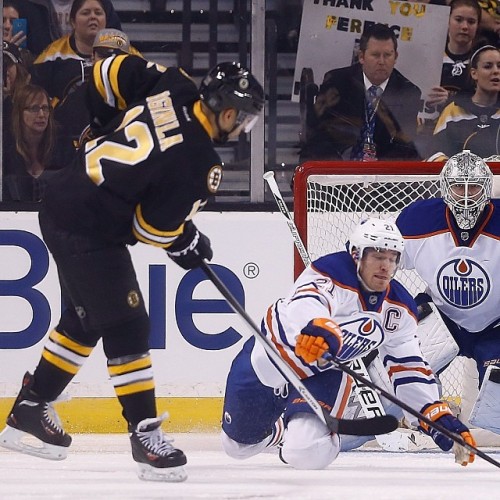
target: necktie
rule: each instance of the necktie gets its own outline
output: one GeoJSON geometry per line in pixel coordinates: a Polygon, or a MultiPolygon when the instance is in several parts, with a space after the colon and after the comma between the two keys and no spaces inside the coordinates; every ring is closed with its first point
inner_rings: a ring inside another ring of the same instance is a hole
{"type": "Polygon", "coordinates": [[[373,109],[376,105],[376,101],[378,100],[382,93],[382,88],[378,86],[374,85],[372,85],[368,90],[369,101],[373,109]]]}
{"type": "Polygon", "coordinates": [[[365,119],[362,127],[359,141],[353,149],[351,153],[351,158],[356,160],[367,161],[376,161],[376,149],[373,137],[375,126],[375,119],[378,102],[383,91],[381,87],[374,85],[372,85],[368,90],[366,94],[365,107],[365,119]]]}

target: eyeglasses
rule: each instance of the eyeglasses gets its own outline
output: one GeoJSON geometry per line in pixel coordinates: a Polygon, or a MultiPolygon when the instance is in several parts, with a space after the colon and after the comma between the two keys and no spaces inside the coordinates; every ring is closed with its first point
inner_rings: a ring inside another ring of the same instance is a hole
{"type": "Polygon", "coordinates": [[[24,110],[33,114],[37,114],[41,111],[45,114],[51,113],[50,112],[50,106],[46,105],[34,105],[24,108],[24,110]]]}

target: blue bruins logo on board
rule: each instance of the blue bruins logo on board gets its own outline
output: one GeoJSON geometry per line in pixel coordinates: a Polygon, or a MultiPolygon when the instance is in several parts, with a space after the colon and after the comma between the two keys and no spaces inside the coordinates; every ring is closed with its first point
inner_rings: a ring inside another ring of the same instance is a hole
{"type": "Polygon", "coordinates": [[[376,348],[384,341],[384,331],[381,324],[372,317],[367,316],[348,322],[344,322],[340,324],[343,336],[343,345],[341,350],[337,357],[340,361],[346,361],[367,353],[376,348]]]}
{"type": "Polygon", "coordinates": [[[490,279],[483,267],[473,260],[465,258],[458,258],[445,263],[438,272],[437,277],[437,287],[443,299],[449,304],[460,309],[468,309],[476,306],[482,303],[490,293],[491,287],[490,279]]]}

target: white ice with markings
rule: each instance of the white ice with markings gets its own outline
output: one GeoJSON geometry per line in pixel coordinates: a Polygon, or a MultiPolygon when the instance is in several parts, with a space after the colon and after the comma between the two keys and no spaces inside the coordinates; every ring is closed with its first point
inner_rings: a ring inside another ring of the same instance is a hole
{"type": "MultiPolygon", "coordinates": [[[[342,453],[328,469],[320,471],[297,471],[279,461],[278,455],[262,454],[245,461],[237,461],[226,456],[222,450],[218,434],[176,434],[174,444],[185,451],[188,459],[188,481],[181,483],[143,482],[136,477],[136,466],[131,457],[127,434],[109,435],[75,435],[67,460],[54,462],[23,455],[0,448],[0,500],[29,499],[174,499],[178,500],[211,499],[218,500],[287,499],[358,499],[362,500],[409,499],[455,500],[491,497],[500,484],[500,469],[477,457],[473,464],[463,468],[455,463],[452,455],[438,452],[390,453],[367,448],[356,451],[342,453]]],[[[496,460],[500,462],[500,449],[481,448],[496,460]]]]}

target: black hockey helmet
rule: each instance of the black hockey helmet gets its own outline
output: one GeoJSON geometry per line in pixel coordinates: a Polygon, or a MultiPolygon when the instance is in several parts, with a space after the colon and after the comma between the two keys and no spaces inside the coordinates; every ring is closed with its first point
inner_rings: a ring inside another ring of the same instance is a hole
{"type": "Polygon", "coordinates": [[[201,83],[200,88],[200,94],[202,99],[211,110],[216,114],[227,108],[233,108],[248,114],[257,115],[262,111],[264,104],[264,91],[260,84],[250,71],[237,62],[223,62],[212,68],[204,78],[201,83]]]}

